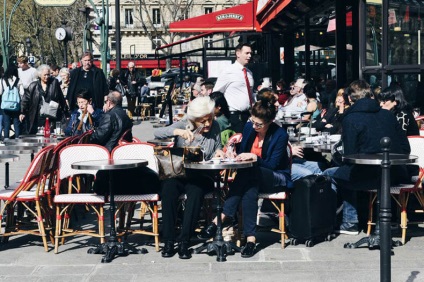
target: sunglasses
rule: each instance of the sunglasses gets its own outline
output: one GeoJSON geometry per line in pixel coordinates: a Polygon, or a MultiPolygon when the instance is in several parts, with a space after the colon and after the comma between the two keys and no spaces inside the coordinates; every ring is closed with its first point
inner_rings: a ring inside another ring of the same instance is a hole
{"type": "Polygon", "coordinates": [[[264,124],[262,123],[257,123],[252,120],[252,118],[249,119],[249,120],[252,124],[253,126],[259,129],[264,127],[264,124]]]}

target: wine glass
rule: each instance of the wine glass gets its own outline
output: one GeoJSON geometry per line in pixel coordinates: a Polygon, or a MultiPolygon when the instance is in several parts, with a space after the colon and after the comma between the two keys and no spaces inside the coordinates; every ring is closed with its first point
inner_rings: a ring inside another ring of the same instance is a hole
{"type": "Polygon", "coordinates": [[[205,157],[206,147],[203,143],[200,147],[200,149],[202,153],[202,163],[205,163],[205,157]]]}

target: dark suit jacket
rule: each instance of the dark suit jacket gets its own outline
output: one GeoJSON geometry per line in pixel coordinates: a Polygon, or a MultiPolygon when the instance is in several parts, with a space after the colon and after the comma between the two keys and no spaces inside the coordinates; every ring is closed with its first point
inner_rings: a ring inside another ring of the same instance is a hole
{"type": "MultiPolygon", "coordinates": [[[[262,157],[258,157],[258,165],[269,169],[276,173],[283,174],[286,179],[287,187],[290,188],[294,185],[291,180],[291,176],[288,156],[287,152],[288,140],[287,132],[276,124],[272,123],[267,131],[262,148],[262,157]]],[[[243,131],[243,137],[239,152],[239,153],[251,151],[256,134],[251,122],[247,122],[243,131]]]]}
{"type": "MultiPolygon", "coordinates": [[[[403,132],[396,118],[392,112],[382,109],[376,100],[368,98],[363,98],[354,103],[345,113],[342,123],[342,136],[344,155],[363,153],[373,154],[381,152],[380,140],[384,137],[389,137],[391,140],[390,152],[395,153],[410,154],[410,147],[405,132],[403,132]]],[[[364,180],[377,179],[377,183],[381,172],[380,166],[356,165],[344,164],[335,173],[334,177],[345,181],[356,182],[364,180]]],[[[404,181],[407,174],[405,166],[397,166],[392,168],[392,180],[395,182],[404,181]]],[[[369,187],[371,189],[376,187],[369,187]]]]}

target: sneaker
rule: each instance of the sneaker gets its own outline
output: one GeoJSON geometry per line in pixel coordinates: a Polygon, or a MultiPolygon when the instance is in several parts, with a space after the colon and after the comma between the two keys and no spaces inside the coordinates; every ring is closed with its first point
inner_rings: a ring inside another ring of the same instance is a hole
{"type": "Polygon", "coordinates": [[[336,233],[341,234],[353,235],[357,235],[359,234],[358,225],[357,223],[345,223],[347,222],[340,224],[339,230],[335,230],[336,233]]]}

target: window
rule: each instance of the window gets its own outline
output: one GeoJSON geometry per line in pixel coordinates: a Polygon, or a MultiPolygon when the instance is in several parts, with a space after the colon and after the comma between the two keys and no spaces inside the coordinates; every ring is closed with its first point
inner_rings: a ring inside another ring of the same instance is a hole
{"type": "Polygon", "coordinates": [[[213,8],[211,7],[205,7],[204,10],[205,14],[208,14],[213,12],[213,8]]]}
{"type": "Polygon", "coordinates": [[[207,36],[204,38],[204,42],[206,46],[210,48],[213,47],[213,42],[212,44],[213,39],[213,35],[209,35],[211,36],[207,36]]]}
{"type": "Polygon", "coordinates": [[[133,9],[125,9],[125,26],[128,27],[133,27],[134,22],[133,21],[133,9]]]}
{"type": "Polygon", "coordinates": [[[160,9],[156,8],[152,9],[152,20],[154,25],[161,25],[161,18],[160,9]]]}
{"type": "Polygon", "coordinates": [[[153,37],[152,42],[152,49],[156,49],[156,48],[161,46],[161,40],[158,36],[154,36],[156,37],[153,37]]]}

